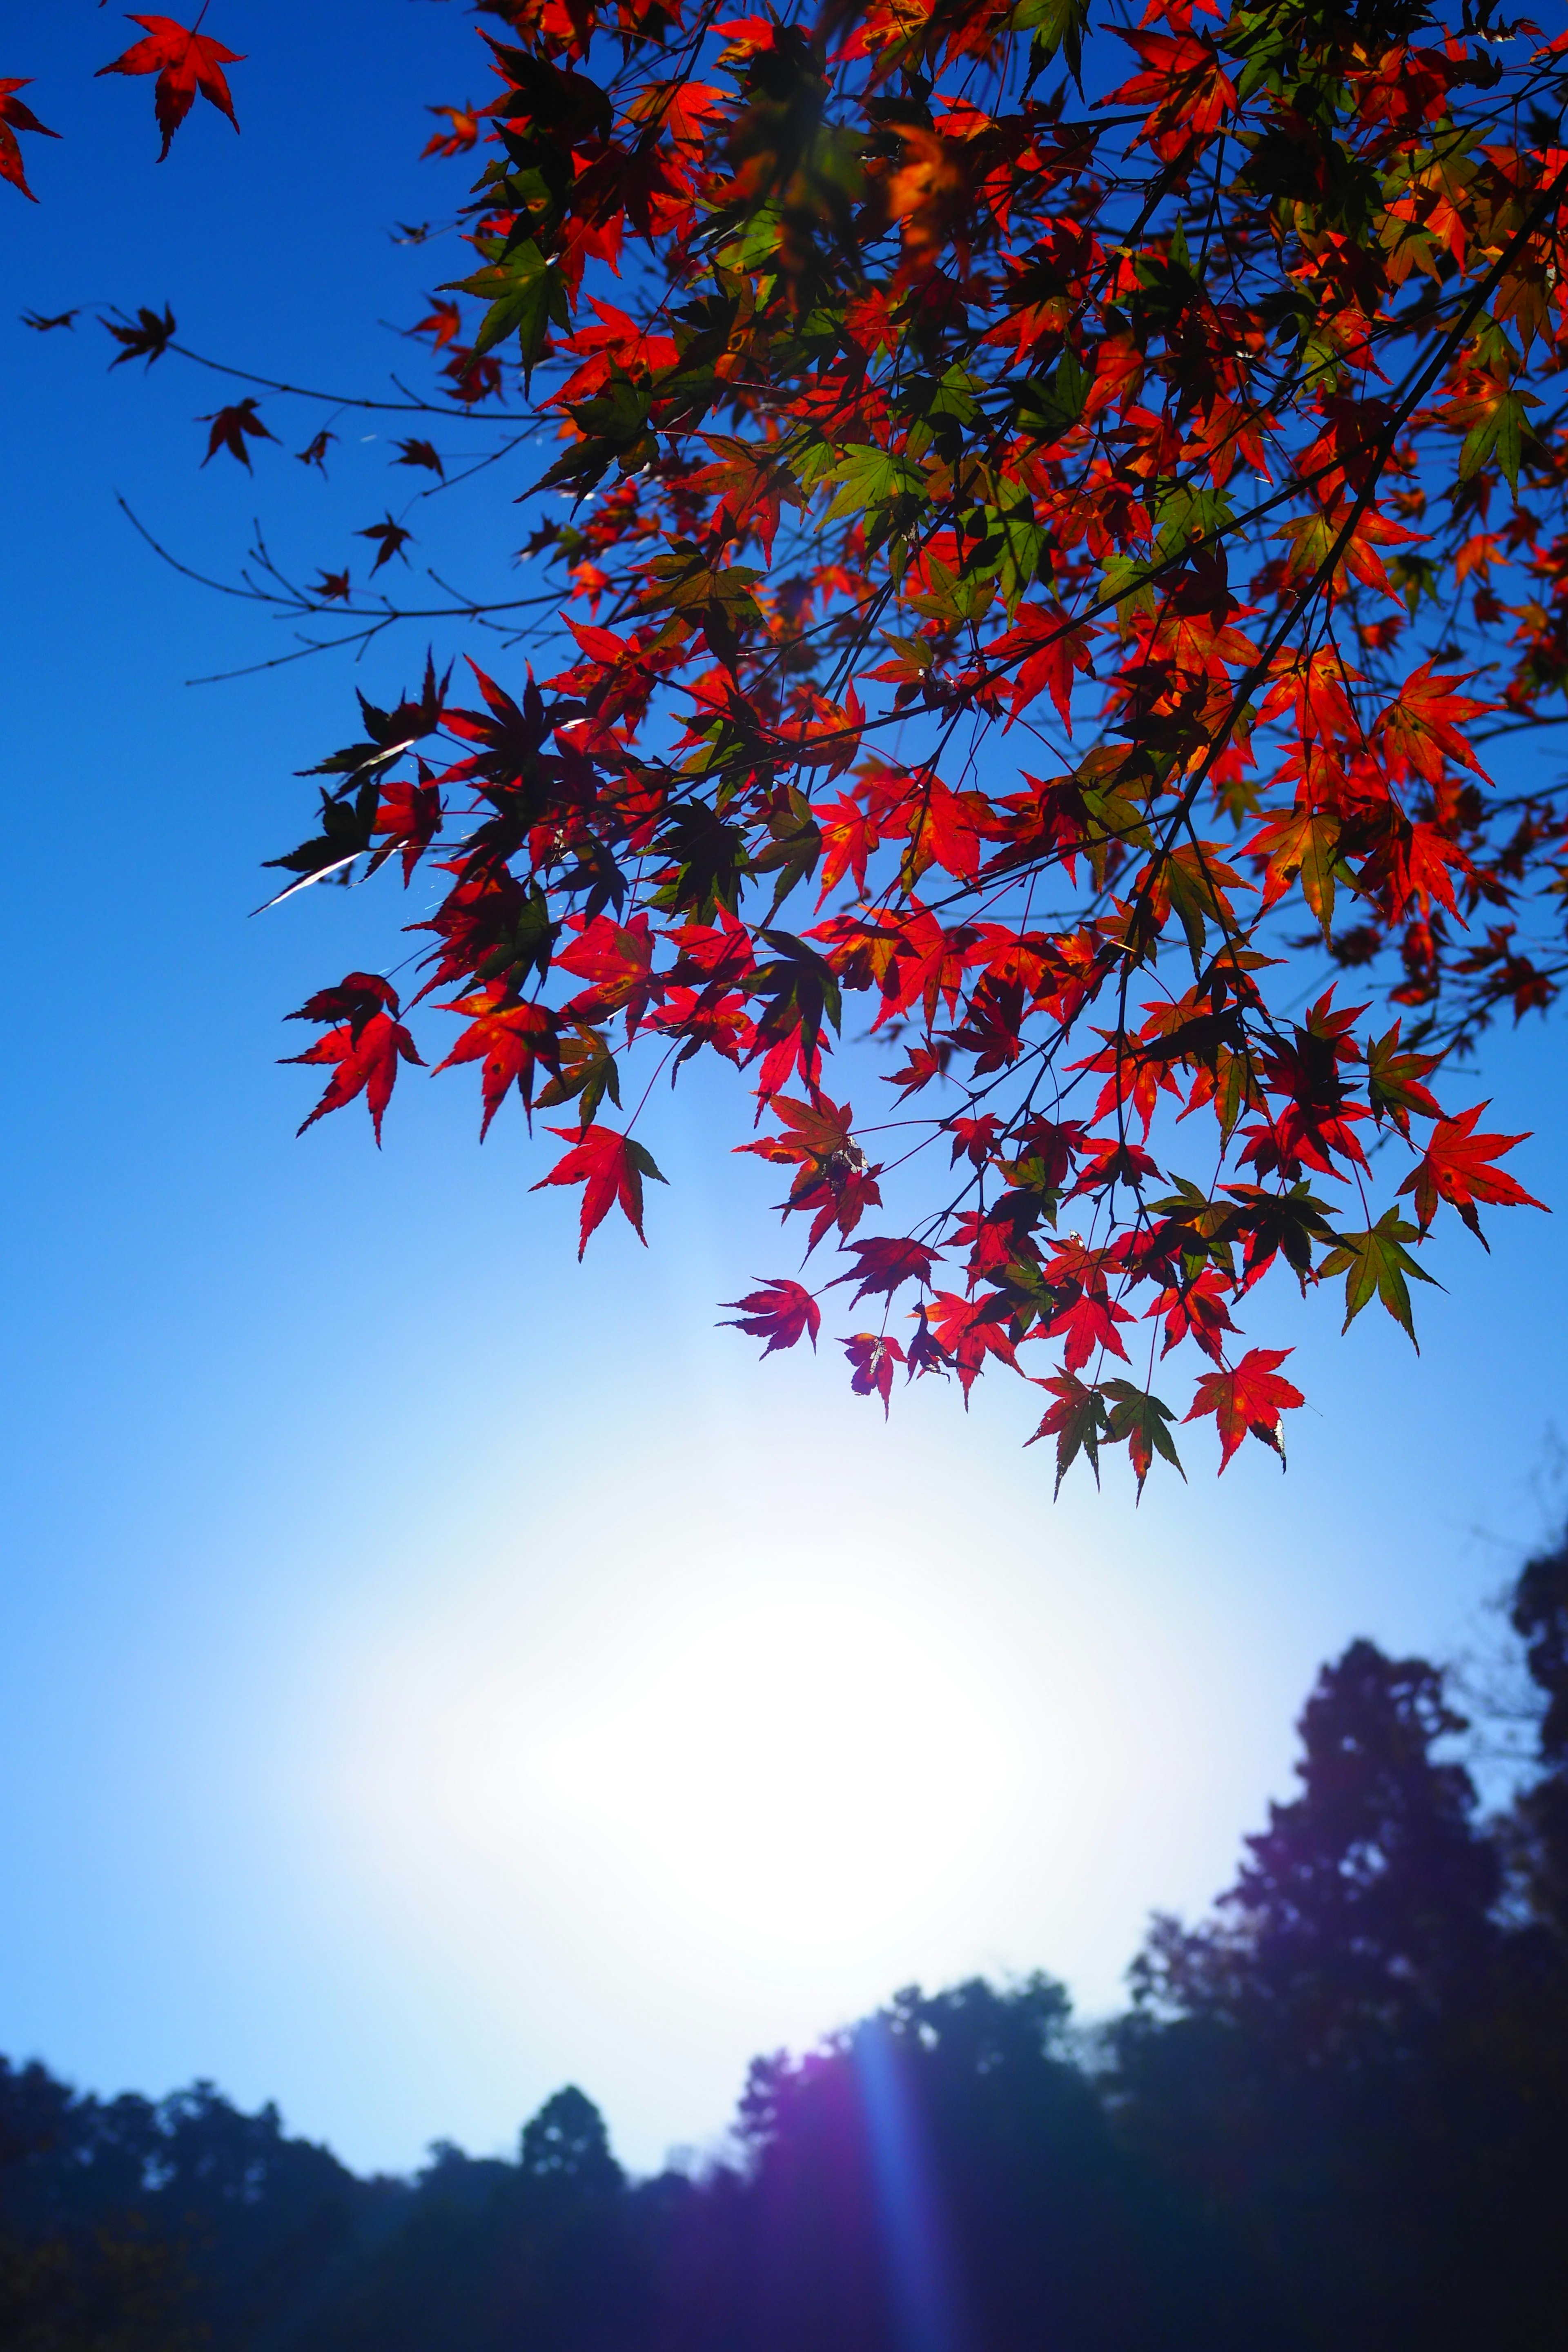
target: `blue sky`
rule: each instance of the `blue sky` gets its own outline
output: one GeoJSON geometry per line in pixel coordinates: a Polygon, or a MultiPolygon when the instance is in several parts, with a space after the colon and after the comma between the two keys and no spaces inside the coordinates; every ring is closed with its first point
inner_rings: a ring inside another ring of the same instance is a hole
{"type": "MultiPolygon", "coordinates": [[[[1190,1485],[1051,1488],[1046,1449],[1025,1453],[1033,1391],[992,1379],[966,1419],[938,1382],[899,1399],[891,1424],[849,1396],[835,1355],[758,1364],[713,1304],[784,1266],[768,1172],[728,1156],[747,1112],[724,1083],[683,1090],[659,1116],[646,1255],[618,1220],[575,1265],[575,1196],[527,1192],[549,1160],[509,1114],[480,1152],[473,1087],[408,1074],[378,1156],[358,1113],[293,1139],[310,1094],[279,1017],[326,978],[395,954],[396,885],[305,898],[257,921],[260,861],[301,836],[309,792],[293,772],[348,736],[353,673],[340,660],[188,691],[182,681],[275,651],[273,625],[161,568],[118,514],[117,491],[190,561],[230,571],[258,511],[280,551],[312,567],[410,485],[349,425],[326,486],[279,452],[198,469],[214,385],[177,361],[106,378],[101,329],[37,337],[7,321],[24,308],[170,300],[193,344],[282,374],[368,387],[410,353],[384,331],[452,268],[386,234],[438,212],[455,181],[416,161],[433,101],[482,89],[470,19],[443,0],[220,0],[206,28],[252,58],[232,72],[243,137],[201,106],[158,169],[149,84],[90,79],[121,38],[113,13],[87,6],[10,11],[2,62],[66,142],[28,143],[38,207],[5,198],[9,905],[0,944],[8,1019],[0,1488],[0,2045],[106,2091],[210,2076],[364,2165],[408,2166],[434,2135],[500,2147],[550,2089],[580,2080],[636,2165],[719,2130],[752,2052],[811,2038],[910,1979],[1040,1965],[1064,1974],[1090,2014],[1110,2006],[1152,1906],[1202,1906],[1290,1769],[1290,1723],[1319,1662],[1357,1633],[1446,1653],[1487,1636],[1485,1603],[1550,1518],[1550,1430],[1562,1411],[1563,1218],[1493,1213],[1489,1261],[1454,1221],[1418,1308],[1424,1356],[1370,1314],[1342,1345],[1330,1299],[1273,1318],[1312,1407],[1293,1418],[1289,1474],[1254,1446],[1216,1483],[1212,1435],[1186,1433],[1190,1485]]],[[[1539,1130],[1511,1164],[1542,1198],[1568,1198],[1558,1031],[1500,1039],[1479,1081],[1504,1128],[1539,1130]]],[[[427,511],[428,553],[496,581],[498,535],[427,511]]],[[[389,694],[423,653],[416,641],[375,652],[362,682],[389,694]]]]}

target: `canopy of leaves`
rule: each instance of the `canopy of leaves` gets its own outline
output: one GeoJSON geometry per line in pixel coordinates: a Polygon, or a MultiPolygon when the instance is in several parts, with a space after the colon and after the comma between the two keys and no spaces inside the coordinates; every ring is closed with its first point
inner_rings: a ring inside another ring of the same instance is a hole
{"type": "MultiPolygon", "coordinates": [[[[1489,739],[1560,721],[1568,674],[1566,47],[1481,8],[1158,0],[1134,13],[1021,0],[807,0],[732,21],[688,0],[489,0],[484,99],[445,106],[427,153],[480,170],[463,220],[471,248],[418,323],[441,372],[424,413],[497,420],[496,464],[479,476],[507,533],[521,493],[548,580],[532,662],[403,707],[327,787],[320,836],[280,861],[306,877],[427,861],[439,881],[425,990],[470,1026],[439,1066],[479,1059],[487,1127],[515,1077],[524,1108],[572,1106],[553,1182],[585,1181],[584,1241],[616,1201],[640,1232],[647,1149],[629,1130],[595,1127],[631,1058],[653,1076],[714,1054],[754,1088],[763,1156],[791,1168],[785,1223],[857,1255],[879,1324],[846,1339],[853,1387],[887,1403],[900,1376],[1024,1374],[1047,1389],[1059,1470],[1124,1445],[1140,1483],[1184,1416],[1215,1423],[1222,1467],[1249,1434],[1280,1453],[1287,1349],[1240,1341],[1255,1289],[1344,1278],[1347,1322],[1375,1299],[1415,1339],[1410,1286],[1433,1229],[1534,1201],[1446,1072],[1497,1011],[1545,1007],[1567,970],[1568,809],[1557,786],[1491,782],[1489,739]],[[882,1108],[831,1102],[826,1066],[847,1024],[903,1051],[882,1108]],[[1155,1396],[1156,1349],[1192,1362],[1185,1396],[1155,1396]],[[521,420],[559,436],[543,469],[521,420]]],[[[310,590],[269,572],[254,592],[363,642],[388,625],[414,534],[391,512],[358,534],[375,544],[374,601],[331,550],[310,590]]],[[[226,50],[154,17],[116,71],[157,70],[166,140],[199,89],[225,107],[226,50]]],[[[794,1290],[800,1266],[739,1303],[770,1352],[817,1331],[794,1290]]],[[[364,1094],[379,1129],[404,1032],[369,1072],[353,1032],[323,1110],[364,1094]]],[[[266,454],[254,396],[211,417],[208,453],[266,454]]],[[[113,325],[125,356],[168,348],[173,320],[113,325]]],[[[419,436],[395,460],[451,487],[438,444],[419,436]]]]}

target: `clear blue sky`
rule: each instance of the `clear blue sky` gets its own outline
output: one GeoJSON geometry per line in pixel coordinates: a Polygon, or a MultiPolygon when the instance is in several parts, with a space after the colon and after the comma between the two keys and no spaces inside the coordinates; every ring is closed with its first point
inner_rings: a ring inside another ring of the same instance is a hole
{"type": "MultiPolygon", "coordinates": [[[[618,1222],[574,1265],[575,1196],[527,1192],[547,1161],[508,1115],[480,1152],[472,1088],[409,1074],[378,1156],[358,1113],[293,1139],[309,1092],[278,1018],[323,979],[395,953],[395,887],[311,895],[257,922],[260,861],[301,836],[309,791],[292,773],[348,736],[353,674],[340,662],[188,691],[181,681],[273,650],[269,625],[161,569],[119,517],[116,490],[193,561],[231,568],[258,510],[289,559],[311,567],[409,486],[350,425],[328,486],[264,448],[254,485],[226,459],[197,470],[214,386],[178,362],[107,379],[99,327],[38,338],[6,321],[23,308],[170,300],[193,343],[283,373],[368,386],[409,352],[381,330],[452,268],[385,233],[438,212],[454,182],[416,161],[431,100],[482,90],[470,18],[443,0],[216,0],[206,28],[253,59],[232,73],[243,138],[203,105],[158,169],[149,84],[89,79],[132,29],[84,1],[8,10],[1,61],[67,143],[28,142],[37,209],[4,189],[9,862],[0,1439],[0,2045],[105,2091],[210,2076],[364,2165],[407,2166],[437,2133],[489,2149],[563,2079],[582,2082],[636,2165],[720,2128],[751,2052],[811,2038],[911,1979],[1045,1965],[1093,2011],[1110,2006],[1151,1906],[1202,1906],[1290,1769],[1290,1721],[1319,1662],[1357,1633],[1445,1652],[1477,1637],[1484,1601],[1545,1524],[1539,1478],[1563,1396],[1565,1218],[1493,1214],[1490,1261],[1454,1223],[1420,1313],[1424,1357],[1372,1313],[1342,1346],[1330,1300],[1277,1318],[1314,1408],[1294,1417],[1289,1475],[1255,1446],[1216,1484],[1212,1437],[1187,1433],[1191,1486],[1072,1487],[1053,1509],[1046,1449],[1023,1453],[1035,1391],[989,1380],[967,1421],[938,1382],[899,1399],[891,1425],[849,1396],[835,1356],[758,1364],[712,1305],[784,1265],[767,1173],[725,1151],[746,1126],[739,1094],[694,1087],[660,1116],[646,1255],[618,1222]]],[[[1501,1126],[1541,1130],[1512,1163],[1532,1192],[1568,1202],[1560,1031],[1535,1025],[1483,1072],[1501,1126]]],[[[494,522],[471,550],[434,517],[426,552],[496,579],[494,522]]],[[[413,672],[416,644],[375,653],[363,682],[384,694],[413,672]]]]}

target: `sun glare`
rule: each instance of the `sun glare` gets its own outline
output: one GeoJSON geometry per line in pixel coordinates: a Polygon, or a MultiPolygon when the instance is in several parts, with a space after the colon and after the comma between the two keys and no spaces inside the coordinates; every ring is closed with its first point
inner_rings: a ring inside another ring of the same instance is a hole
{"type": "Polygon", "coordinates": [[[625,1475],[585,1538],[572,1523],[575,1493],[473,1548],[461,1579],[424,1578],[374,1627],[349,1618],[314,1654],[316,1743],[292,1759],[300,1804],[311,1808],[321,1869],[361,1949],[368,1934],[395,1982],[421,1984],[421,2025],[532,2088],[616,2070],[618,2130],[656,2160],[669,2137],[711,2131],[756,2051],[808,2042],[917,1979],[929,1986],[1043,1966],[1067,1976],[1092,2012],[1113,2000],[1151,1900],[1186,1903],[1219,1881],[1229,1853],[1193,1856],[1224,1758],[1224,1727],[1193,1715],[1185,1622],[1150,1633],[1141,1583],[1125,1568],[1088,1578],[1070,1519],[1040,1531],[998,1512],[980,1536],[948,1507],[941,1464],[912,1451],[901,1488],[861,1500],[828,1448],[801,1448],[812,1475],[757,1506],[765,1483],[742,1452],[734,1496],[711,1482],[695,1516],[683,1491],[625,1475]]]}
{"type": "Polygon", "coordinates": [[[546,1738],[527,1760],[527,1777],[541,1804],[577,1826],[650,1902],[706,1937],[783,1952],[837,1951],[951,1906],[989,1854],[1008,1746],[979,1677],[933,1623],[877,1605],[868,1595],[798,1586],[760,1586],[674,1622],[643,1654],[618,1664],[574,1720],[546,1738]]]}

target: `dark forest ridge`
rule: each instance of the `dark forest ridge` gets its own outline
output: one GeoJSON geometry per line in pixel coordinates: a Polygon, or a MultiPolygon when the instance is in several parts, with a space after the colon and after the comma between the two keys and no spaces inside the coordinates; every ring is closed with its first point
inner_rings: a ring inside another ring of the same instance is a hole
{"type": "Polygon", "coordinates": [[[1271,1813],[1208,1925],[1157,1920],[1132,1973],[1132,2009],[1100,2036],[1074,2040],[1065,1993],[1043,1975],[1004,1990],[975,1980],[928,1998],[913,1989],[805,2058],[758,2060],[741,2104],[730,2155],[702,2174],[627,2179],[584,2093],[563,2088],[524,2126],[516,2160],[476,2159],[441,2142],[416,2179],[357,2179],[324,2148],[286,2137],[274,2107],[246,2117],[205,2084],[156,2104],[74,2095],[39,2066],[0,2066],[0,2346],[27,2352],[1161,2352],[1161,2347],[1537,2347],[1559,2341],[1568,2271],[1568,1545],[1525,1568],[1510,1618],[1540,1702],[1537,1768],[1505,1814],[1483,1821],[1469,1773],[1443,1751],[1465,1727],[1438,1668],[1358,1642],[1323,1672],[1301,1717],[1300,1794],[1271,1813]]]}

